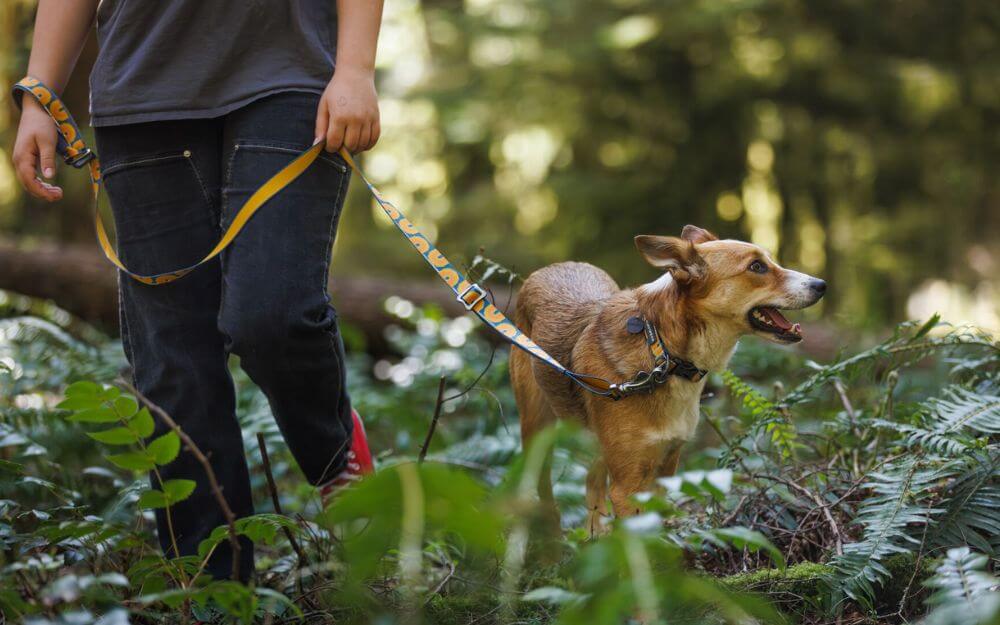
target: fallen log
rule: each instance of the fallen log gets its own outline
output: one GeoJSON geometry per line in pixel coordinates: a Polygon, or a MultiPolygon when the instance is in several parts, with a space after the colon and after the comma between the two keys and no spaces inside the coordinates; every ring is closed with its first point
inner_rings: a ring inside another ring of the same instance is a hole
{"type": "MultiPolygon", "coordinates": [[[[51,242],[19,244],[7,239],[0,239],[0,288],[33,297],[51,300],[71,313],[107,331],[116,332],[118,322],[117,273],[96,247],[85,245],[62,245],[51,242]]],[[[385,343],[382,330],[395,320],[384,308],[385,298],[394,295],[410,301],[417,305],[434,304],[441,307],[450,316],[462,315],[464,311],[446,287],[433,279],[405,279],[377,277],[357,277],[332,275],[329,282],[329,289],[339,317],[362,331],[371,347],[378,351],[385,343]]],[[[501,302],[506,302],[505,294],[498,294],[501,302]]]]}

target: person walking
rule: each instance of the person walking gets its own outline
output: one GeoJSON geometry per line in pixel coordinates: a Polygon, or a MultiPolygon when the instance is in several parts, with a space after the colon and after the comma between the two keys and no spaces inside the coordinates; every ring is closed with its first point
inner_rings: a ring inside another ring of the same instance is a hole
{"type": "MultiPolygon", "coordinates": [[[[382,10],[382,0],[101,0],[39,0],[28,73],[59,93],[67,82],[96,15],[99,54],[90,75],[90,113],[117,232],[117,253],[132,271],[148,275],[191,265],[211,249],[253,191],[303,150],[321,140],[327,149],[316,163],[258,212],[225,253],[178,281],[155,287],[119,274],[121,337],[137,390],[169,414],[209,457],[230,507],[239,518],[253,513],[249,477],[227,361],[230,353],[265,394],[287,444],[309,482],[321,488],[327,498],[374,468],[361,420],[352,407],[346,387],[343,345],[327,290],[330,255],[351,173],[336,150],[364,151],[375,145],[381,132],[373,66],[382,10]]],[[[190,479],[198,483],[190,498],[172,507],[169,529],[164,510],[157,510],[158,539],[167,557],[195,554],[199,543],[225,521],[200,466],[191,454],[183,454],[160,471],[163,479],[190,479]]],[[[54,203],[63,191],[50,182],[55,174],[56,130],[43,108],[26,97],[12,157],[19,181],[31,195],[54,203]]],[[[207,571],[218,579],[230,576],[233,553],[224,541],[209,560],[207,571]]],[[[238,568],[243,580],[253,572],[253,544],[243,541],[238,568]]]]}

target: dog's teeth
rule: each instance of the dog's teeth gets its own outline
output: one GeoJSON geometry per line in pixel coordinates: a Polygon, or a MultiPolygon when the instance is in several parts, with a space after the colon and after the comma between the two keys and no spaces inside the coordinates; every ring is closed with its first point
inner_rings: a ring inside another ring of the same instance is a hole
{"type": "Polygon", "coordinates": [[[794,323],[791,329],[791,332],[797,334],[801,333],[801,325],[798,323],[794,323]]]}

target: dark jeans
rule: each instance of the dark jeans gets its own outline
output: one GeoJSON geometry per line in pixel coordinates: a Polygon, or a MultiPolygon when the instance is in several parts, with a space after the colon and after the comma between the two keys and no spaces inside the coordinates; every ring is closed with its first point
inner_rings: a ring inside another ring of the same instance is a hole
{"type": "MultiPolygon", "coordinates": [[[[324,483],[342,470],[352,427],[345,377],[343,346],[326,288],[330,254],[350,174],[341,157],[324,153],[311,168],[259,210],[224,254],[176,282],[160,286],[145,285],[120,275],[122,341],[139,390],[172,416],[210,459],[227,501],[238,517],[253,514],[247,463],[235,411],[234,387],[226,364],[229,353],[237,355],[244,370],[265,393],[289,448],[311,484],[324,483]]],[[[160,122],[97,128],[97,140],[104,167],[103,176],[115,218],[119,255],[131,270],[148,275],[194,264],[211,249],[242,204],[258,186],[312,143],[318,95],[286,92],[260,100],[220,118],[160,122]]],[[[225,521],[201,466],[190,453],[184,453],[160,471],[163,479],[187,478],[198,482],[192,497],[171,509],[172,528],[180,555],[194,554],[200,541],[225,521]]],[[[229,577],[233,555],[224,541],[207,568],[217,578],[229,577]]],[[[159,541],[167,555],[174,555],[164,510],[157,513],[159,541]]],[[[253,568],[252,544],[241,549],[241,573],[248,578],[253,568]]]]}

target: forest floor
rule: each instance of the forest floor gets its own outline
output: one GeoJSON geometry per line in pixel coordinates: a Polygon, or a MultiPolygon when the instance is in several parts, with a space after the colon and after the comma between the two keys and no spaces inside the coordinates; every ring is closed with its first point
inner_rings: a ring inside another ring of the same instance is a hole
{"type": "Polygon", "coordinates": [[[396,355],[375,360],[366,355],[360,334],[346,327],[353,401],[365,417],[380,469],[323,512],[316,490],[305,484],[281,440],[265,399],[234,364],[239,413],[259,514],[219,528],[194,557],[166,559],[156,550],[151,512],[185,499],[193,486],[181,480],[149,483],[144,474],[192,450],[173,432],[147,439],[158,414],[139,407],[123,378],[124,360],[117,342],[43,302],[0,292],[0,614],[9,622],[45,623],[346,622],[474,624],[498,623],[747,622],[858,623],[1000,623],[1000,582],[995,576],[1000,546],[1000,346],[989,335],[932,321],[907,325],[819,364],[794,351],[747,339],[726,372],[710,378],[698,437],[688,447],[680,473],[637,500],[643,512],[594,541],[582,530],[584,477],[595,446],[587,432],[561,425],[522,452],[504,353],[483,340],[473,322],[390,298],[386,308],[396,321],[384,332],[396,355]],[[208,579],[201,569],[207,556],[238,533],[256,543],[257,569],[253,584],[208,579]],[[550,452],[563,526],[562,538],[545,539],[532,488],[550,452]],[[271,454],[267,466],[261,461],[260,439],[271,454]],[[437,428],[426,445],[429,425],[438,412],[437,428]]]}

